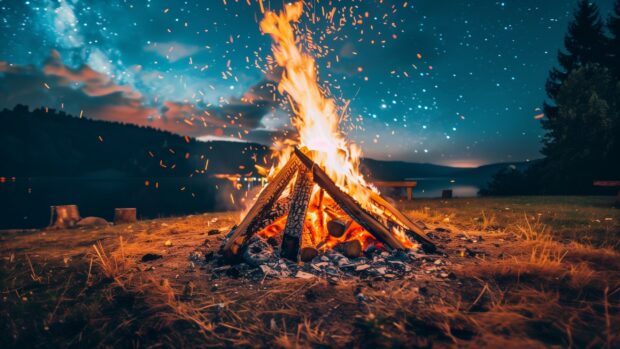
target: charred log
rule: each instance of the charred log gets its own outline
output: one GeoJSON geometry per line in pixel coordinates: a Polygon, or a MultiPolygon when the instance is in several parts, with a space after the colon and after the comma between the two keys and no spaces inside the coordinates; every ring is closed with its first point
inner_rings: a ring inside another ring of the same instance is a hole
{"type": "Polygon", "coordinates": [[[274,251],[272,246],[266,241],[258,236],[256,235],[249,239],[247,245],[243,254],[243,260],[250,265],[256,267],[262,264],[269,262],[274,256],[274,251]]]}
{"type": "Polygon", "coordinates": [[[240,248],[244,245],[247,239],[254,233],[251,228],[256,225],[260,218],[259,216],[262,212],[270,210],[273,205],[280,196],[286,187],[290,182],[292,177],[300,165],[299,161],[296,157],[292,157],[273,179],[269,185],[261,191],[253,206],[242,221],[222,247],[222,254],[227,257],[231,258],[239,253],[240,248]]]}
{"type": "Polygon", "coordinates": [[[291,198],[291,204],[284,231],[281,248],[281,257],[296,261],[298,260],[301,247],[307,208],[314,185],[312,173],[306,168],[300,167],[291,198]]]}
{"type": "Polygon", "coordinates": [[[397,221],[404,225],[407,229],[409,233],[416,241],[420,243],[425,251],[431,253],[436,251],[437,249],[435,245],[426,235],[423,229],[415,223],[413,222],[387,201],[377,194],[375,193],[371,193],[371,199],[376,204],[384,208],[388,212],[395,217],[397,221]]]}

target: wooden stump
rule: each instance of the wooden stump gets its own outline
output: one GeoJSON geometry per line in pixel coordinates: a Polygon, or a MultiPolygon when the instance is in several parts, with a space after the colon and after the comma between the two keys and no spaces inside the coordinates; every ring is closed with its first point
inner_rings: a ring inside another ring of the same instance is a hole
{"type": "Polygon", "coordinates": [[[78,205],[57,205],[55,206],[50,206],[51,212],[49,228],[69,228],[74,227],[81,218],[79,214],[78,205]]]}
{"type": "Polygon", "coordinates": [[[114,219],[114,223],[117,224],[130,223],[135,222],[137,221],[137,217],[136,208],[116,208],[115,210],[114,219]]]}

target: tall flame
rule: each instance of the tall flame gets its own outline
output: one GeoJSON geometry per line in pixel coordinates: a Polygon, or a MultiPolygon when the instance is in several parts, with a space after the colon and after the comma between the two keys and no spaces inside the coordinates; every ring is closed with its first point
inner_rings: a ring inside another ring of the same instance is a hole
{"type": "MultiPolygon", "coordinates": [[[[291,23],[299,20],[303,11],[303,2],[298,2],[294,4],[287,4],[280,14],[269,11],[259,25],[263,32],[271,35],[274,41],[273,52],[276,63],[285,69],[278,87],[281,93],[286,92],[292,100],[291,105],[295,114],[292,123],[299,133],[300,145],[316,152],[313,159],[317,164],[324,168],[330,177],[343,190],[353,196],[360,202],[365,202],[368,197],[369,188],[359,170],[360,149],[347,141],[339,129],[340,120],[334,100],[330,98],[326,98],[318,84],[316,64],[314,58],[301,51],[291,23]]],[[[287,159],[283,156],[282,163],[287,159]]]]}
{"type": "MultiPolygon", "coordinates": [[[[308,148],[312,153],[312,160],[324,170],[340,189],[349,194],[366,209],[380,214],[382,210],[374,205],[370,199],[370,195],[375,189],[368,185],[359,170],[359,164],[361,153],[360,149],[346,140],[339,128],[340,120],[334,100],[327,97],[318,84],[317,70],[314,58],[302,51],[292,23],[299,21],[303,11],[303,1],[292,4],[286,4],[283,11],[278,14],[268,10],[260,24],[261,31],[272,36],[274,43],[272,49],[276,63],[284,69],[278,88],[279,92],[288,95],[294,115],[292,123],[299,133],[299,146],[308,148]]],[[[346,234],[340,240],[329,237],[325,227],[326,215],[320,207],[323,200],[318,193],[320,189],[316,186],[310,201],[306,223],[307,227],[312,233],[312,239],[315,244],[323,243],[326,248],[339,242],[351,239],[360,240],[364,246],[375,239],[358,224],[352,224],[346,234]]],[[[283,229],[284,220],[282,219],[260,233],[269,236],[283,229]]],[[[414,246],[401,230],[392,232],[409,248],[414,246]]],[[[280,155],[280,163],[277,168],[281,168],[290,157],[290,149],[280,155]]]]}

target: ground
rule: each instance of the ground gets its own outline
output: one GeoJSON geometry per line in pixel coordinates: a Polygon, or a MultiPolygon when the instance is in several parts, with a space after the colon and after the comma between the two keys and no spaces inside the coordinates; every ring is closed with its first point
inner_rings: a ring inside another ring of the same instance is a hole
{"type": "Polygon", "coordinates": [[[411,278],[389,281],[382,278],[345,278],[336,282],[320,278],[302,279],[291,278],[250,280],[233,274],[220,276],[208,265],[190,263],[189,254],[199,249],[204,255],[216,250],[228,229],[239,221],[240,213],[216,213],[141,221],[131,225],[27,232],[5,232],[0,235],[0,274],[2,297],[0,311],[0,347],[9,347],[277,347],[608,347],[620,347],[620,210],[612,208],[613,197],[520,197],[441,200],[416,200],[398,205],[413,219],[424,222],[447,257],[448,278],[437,278],[423,269],[411,278]],[[148,253],[159,259],[142,261],[148,253]]]}

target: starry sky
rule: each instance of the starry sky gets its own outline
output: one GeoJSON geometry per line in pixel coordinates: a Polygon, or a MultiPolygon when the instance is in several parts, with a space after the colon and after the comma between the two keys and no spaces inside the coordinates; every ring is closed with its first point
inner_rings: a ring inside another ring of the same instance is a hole
{"type": "MultiPolygon", "coordinates": [[[[298,26],[304,49],[316,58],[321,85],[347,112],[341,128],[353,142],[358,143],[367,157],[462,166],[475,166],[488,163],[538,159],[543,130],[537,117],[545,97],[544,84],[562,41],[576,1],[558,0],[444,0],[378,0],[336,1],[306,1],[305,14],[298,26]]],[[[33,0],[0,0],[0,108],[11,108],[17,103],[61,109],[77,116],[147,125],[206,140],[223,139],[271,144],[274,139],[292,135],[286,98],[274,92],[280,72],[272,66],[270,37],[261,34],[258,24],[265,10],[280,10],[283,1],[255,0],[137,0],[133,1],[33,0]]],[[[602,15],[606,16],[614,0],[598,0],[602,15]]]]}

